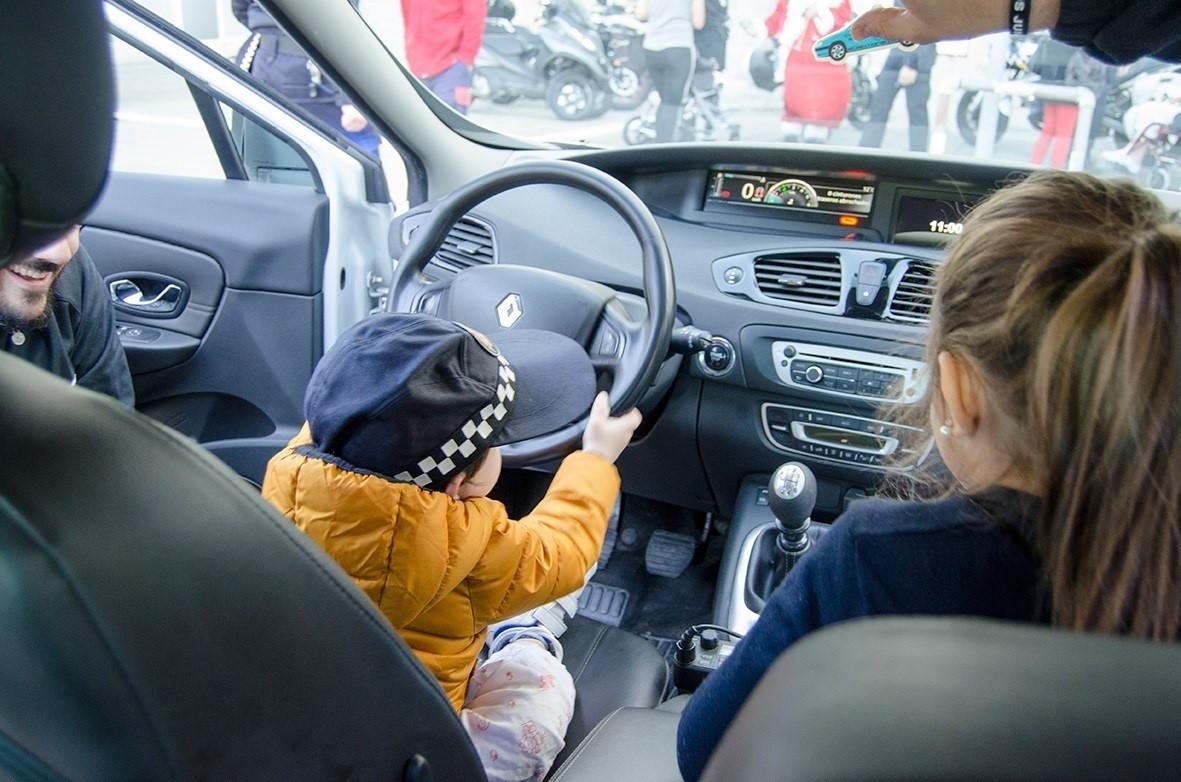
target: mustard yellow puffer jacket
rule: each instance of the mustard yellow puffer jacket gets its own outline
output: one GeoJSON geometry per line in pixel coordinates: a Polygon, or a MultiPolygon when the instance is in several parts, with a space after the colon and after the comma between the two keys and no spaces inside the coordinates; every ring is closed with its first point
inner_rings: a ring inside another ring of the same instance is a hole
{"type": "Polygon", "coordinates": [[[262,496],[322,547],[377,605],[421,661],[434,674],[457,710],[462,706],[468,682],[490,623],[527,611],[578,589],[599,552],[619,485],[617,468],[600,456],[580,451],[565,458],[544,498],[530,515],[516,521],[509,519],[503,504],[484,498],[456,501],[443,494],[353,471],[295,450],[312,442],[306,426],[268,465],[262,496]]]}

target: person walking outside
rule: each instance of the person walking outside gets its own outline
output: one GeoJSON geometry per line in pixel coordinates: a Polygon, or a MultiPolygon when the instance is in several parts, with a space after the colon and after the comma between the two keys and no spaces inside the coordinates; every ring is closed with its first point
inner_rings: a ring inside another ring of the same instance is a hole
{"type": "Polygon", "coordinates": [[[476,57],[481,47],[488,7],[487,0],[402,0],[401,5],[405,34],[405,54],[408,68],[433,93],[460,114],[466,114],[471,104],[471,85],[476,57]]]}
{"type": "Polygon", "coordinates": [[[891,50],[877,81],[877,86],[870,104],[870,118],[863,131],[860,142],[861,147],[881,147],[888,120],[899,89],[905,89],[909,128],[909,149],[914,152],[927,151],[929,139],[929,126],[928,103],[931,92],[931,74],[936,58],[935,46],[928,43],[911,52],[905,52],[896,48],[891,50]]]}
{"type": "Polygon", "coordinates": [[[702,29],[705,24],[705,0],[639,0],[635,9],[636,17],[647,23],[644,41],[645,56],[652,84],[660,99],[655,122],[655,142],[667,142],[674,140],[680,118],[686,99],[695,61],[694,31],[702,29]]]}
{"type": "Polygon", "coordinates": [[[371,155],[378,156],[380,137],[368,121],[330,79],[323,75],[320,69],[255,0],[232,0],[232,12],[236,19],[251,31],[251,35],[241,47],[235,60],[242,69],[273,88],[327,125],[340,129],[348,139],[371,155]]]}
{"type": "Polygon", "coordinates": [[[824,142],[846,116],[852,92],[851,76],[846,65],[816,60],[813,53],[813,44],[820,38],[842,27],[849,22],[853,15],[849,0],[779,0],[765,22],[767,35],[774,40],[782,36],[787,40],[789,49],[784,68],[782,130],[784,141],[824,142]]]}

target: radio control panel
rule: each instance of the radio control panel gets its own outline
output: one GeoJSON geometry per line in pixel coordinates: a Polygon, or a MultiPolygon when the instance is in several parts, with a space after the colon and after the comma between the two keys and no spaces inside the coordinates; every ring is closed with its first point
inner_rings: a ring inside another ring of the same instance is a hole
{"type": "Polygon", "coordinates": [[[927,380],[923,362],[875,353],[786,341],[774,341],[772,345],[772,362],[779,381],[789,386],[874,402],[889,401],[907,404],[917,402],[925,392],[927,380]]]}
{"type": "Polygon", "coordinates": [[[766,403],[761,408],[762,425],[767,438],[777,449],[823,460],[872,469],[910,470],[929,452],[929,444],[920,452],[908,447],[905,442],[921,430],[882,421],[813,409],[766,403]]]}

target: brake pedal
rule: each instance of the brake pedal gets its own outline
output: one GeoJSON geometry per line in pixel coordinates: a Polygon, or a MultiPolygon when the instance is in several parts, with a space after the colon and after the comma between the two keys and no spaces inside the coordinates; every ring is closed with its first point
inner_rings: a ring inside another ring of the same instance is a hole
{"type": "Polygon", "coordinates": [[[681,575],[692,561],[696,548],[696,539],[690,535],[658,530],[651,534],[645,552],[645,566],[648,574],[669,578],[675,578],[681,575]]]}

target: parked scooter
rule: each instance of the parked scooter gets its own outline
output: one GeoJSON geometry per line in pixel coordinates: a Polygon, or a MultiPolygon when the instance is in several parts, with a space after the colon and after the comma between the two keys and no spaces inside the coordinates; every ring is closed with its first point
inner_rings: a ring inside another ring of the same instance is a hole
{"type": "Polygon", "coordinates": [[[550,0],[543,5],[541,18],[533,29],[499,16],[487,18],[482,46],[477,56],[473,78],[473,97],[499,103],[509,103],[521,97],[545,100],[558,118],[573,121],[601,116],[609,106],[609,65],[602,39],[598,35],[586,32],[584,20],[586,16],[575,0],[550,0]]]}

